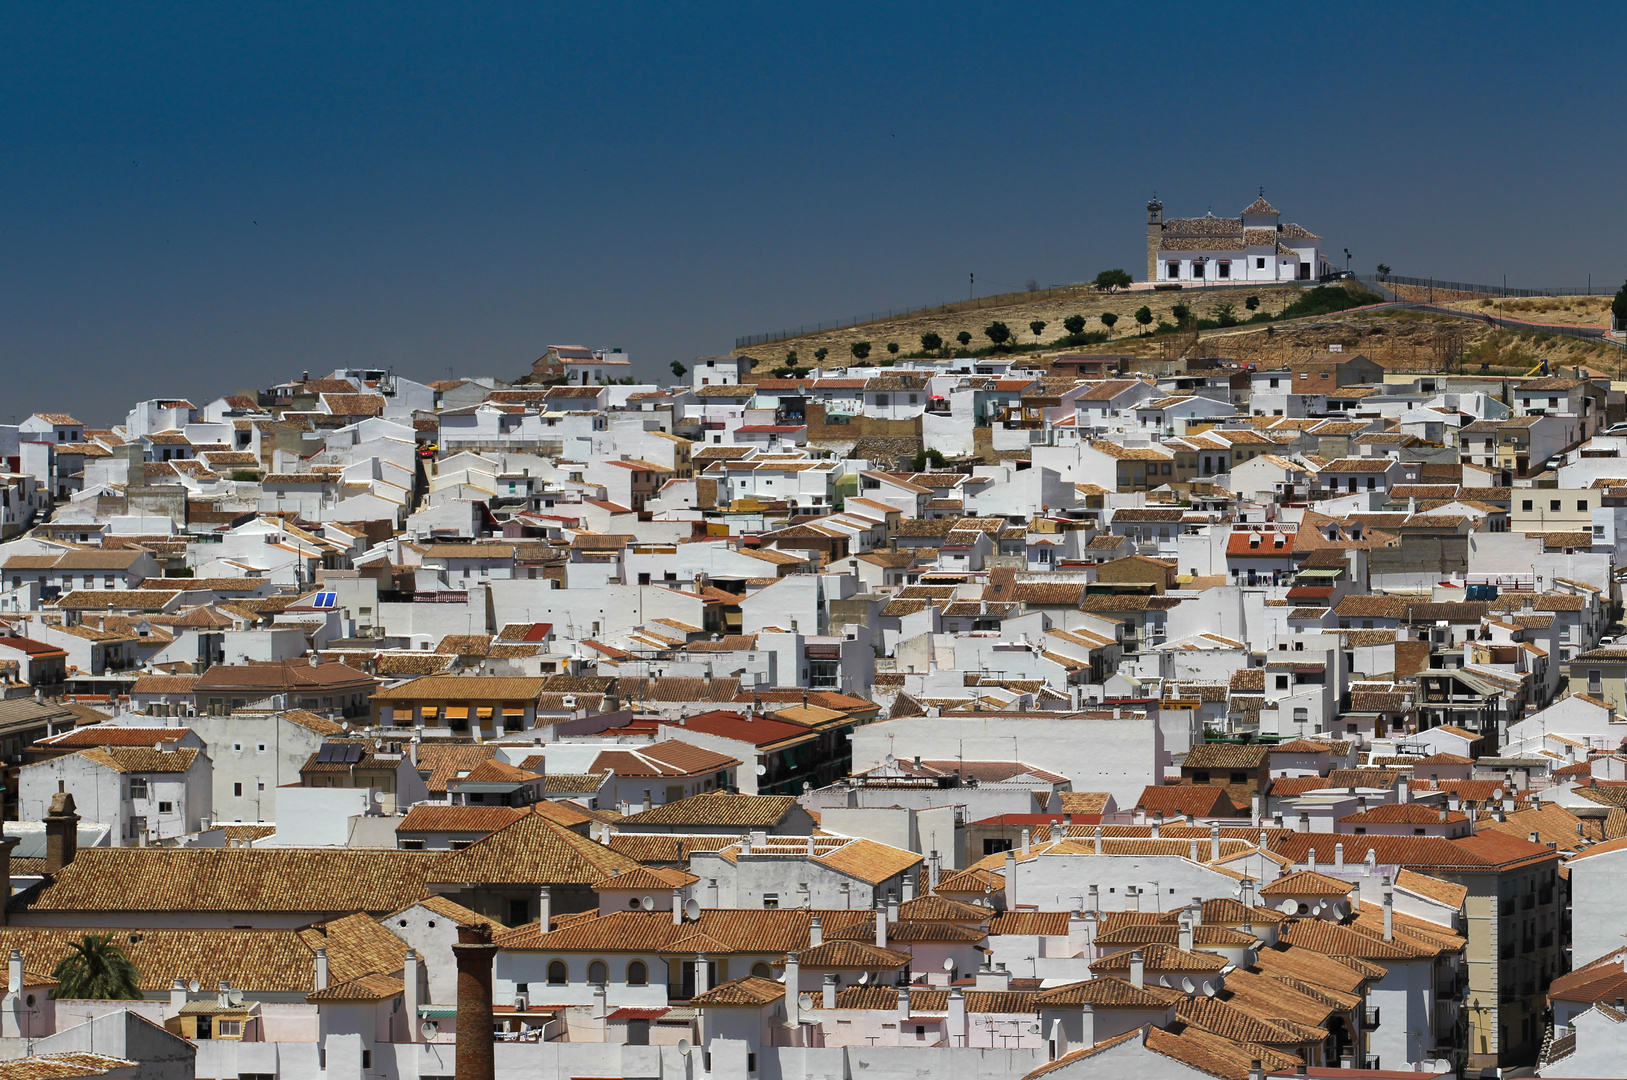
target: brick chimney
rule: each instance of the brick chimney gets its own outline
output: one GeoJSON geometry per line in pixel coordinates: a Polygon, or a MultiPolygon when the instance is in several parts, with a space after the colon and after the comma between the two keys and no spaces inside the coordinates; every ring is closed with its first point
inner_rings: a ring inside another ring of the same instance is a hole
{"type": "Polygon", "coordinates": [[[45,821],[46,845],[45,875],[57,874],[75,859],[77,849],[77,826],[80,819],[76,812],[73,796],[65,791],[65,783],[59,780],[59,792],[53,797],[45,821]]]}
{"type": "Polygon", "coordinates": [[[458,943],[453,946],[457,967],[457,997],[456,1080],[494,1080],[495,1072],[494,1056],[492,974],[493,960],[498,947],[492,943],[489,930],[482,926],[463,925],[458,928],[458,943]]]}

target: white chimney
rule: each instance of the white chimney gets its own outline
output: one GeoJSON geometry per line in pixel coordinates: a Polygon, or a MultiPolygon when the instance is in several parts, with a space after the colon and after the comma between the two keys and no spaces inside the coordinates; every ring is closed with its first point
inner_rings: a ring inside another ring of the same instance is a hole
{"type": "Polygon", "coordinates": [[[916,871],[912,868],[905,872],[902,883],[902,901],[906,903],[911,902],[915,897],[916,871]]]}
{"type": "Polygon", "coordinates": [[[681,889],[676,887],[672,889],[672,919],[673,925],[680,925],[683,921],[683,911],[684,901],[681,889]]]}
{"type": "Polygon", "coordinates": [[[1179,918],[1178,947],[1183,951],[1192,952],[1194,947],[1194,929],[1188,914],[1183,912],[1179,918]]]}
{"type": "Polygon", "coordinates": [[[403,1010],[405,1014],[408,1042],[417,1042],[421,1037],[419,1030],[418,1013],[420,1001],[420,957],[414,949],[408,948],[404,958],[403,974],[404,992],[403,1010]]]}
{"type": "Polygon", "coordinates": [[[947,1034],[951,1046],[965,1046],[967,1042],[968,1024],[964,997],[959,987],[951,987],[948,1000],[948,1014],[946,1024],[947,1034]]]}
{"type": "Polygon", "coordinates": [[[1398,780],[1397,789],[1397,801],[1401,804],[1407,804],[1410,800],[1410,784],[1407,778],[1403,777],[1398,780]]]}
{"type": "Polygon", "coordinates": [[[1342,842],[1335,843],[1334,856],[1334,866],[1336,871],[1340,871],[1344,869],[1344,848],[1342,842]]]}
{"type": "Polygon", "coordinates": [[[1129,982],[1134,986],[1141,989],[1144,985],[1145,975],[1143,953],[1138,949],[1131,952],[1129,982]]]}
{"type": "Polygon", "coordinates": [[[20,950],[13,948],[10,952],[8,959],[8,992],[14,994],[23,991],[24,976],[23,959],[20,950]]]}
{"type": "Polygon", "coordinates": [[[1382,879],[1383,935],[1385,941],[1393,941],[1394,934],[1393,925],[1393,888],[1389,876],[1385,875],[1382,879]]]}
{"type": "Polygon", "coordinates": [[[1221,826],[1217,823],[1212,823],[1210,831],[1210,861],[1218,861],[1221,856],[1221,826]]]}
{"type": "Polygon", "coordinates": [[[836,1006],[837,992],[836,975],[832,973],[826,973],[823,978],[822,995],[822,1002],[824,1010],[834,1010],[836,1006]]]}
{"type": "Polygon", "coordinates": [[[933,894],[937,893],[939,882],[939,875],[940,857],[937,849],[933,849],[930,854],[928,865],[929,875],[929,892],[933,894]]]}
{"type": "Polygon", "coordinates": [[[875,909],[875,947],[886,949],[888,940],[888,921],[886,908],[882,903],[878,902],[875,909]]]}
{"type": "Polygon", "coordinates": [[[319,947],[316,951],[315,957],[314,990],[326,989],[329,984],[329,966],[327,952],[325,947],[319,947]]]}
{"type": "Polygon", "coordinates": [[[1016,860],[1015,855],[1012,851],[1006,850],[1004,864],[1004,880],[1005,906],[1007,911],[1016,911],[1017,901],[1015,884],[1016,874],[1016,860]]]}
{"type": "Polygon", "coordinates": [[[1317,864],[1316,849],[1313,847],[1308,850],[1307,859],[1307,868],[1312,872],[1317,872],[1317,864]]]}
{"type": "Polygon", "coordinates": [[[910,996],[908,988],[900,985],[896,990],[896,1004],[898,1031],[901,1037],[909,1020],[910,1012],[910,996]]]}
{"type": "Polygon", "coordinates": [[[822,923],[819,916],[815,915],[810,919],[809,932],[809,947],[812,948],[822,945],[823,940],[822,929],[822,923]]]}
{"type": "MultiPolygon", "coordinates": [[[[173,1016],[179,1013],[187,1004],[188,992],[187,980],[178,976],[173,981],[170,990],[170,1000],[169,1015],[173,1016]]],[[[20,970],[21,956],[13,950],[19,969],[18,980],[20,989],[20,983],[21,977],[20,970]]]]}
{"type": "Polygon", "coordinates": [[[799,961],[795,953],[790,953],[787,957],[784,973],[786,1023],[788,1027],[795,1028],[800,1024],[800,970],[799,961]]]}
{"type": "Polygon", "coordinates": [[[710,990],[708,962],[704,953],[697,953],[694,966],[695,974],[694,980],[696,997],[710,990]]]}
{"type": "Polygon", "coordinates": [[[1095,1034],[1094,1009],[1093,1005],[1087,1002],[1082,1007],[1082,1048],[1089,1048],[1095,1044],[1095,1034]]]}
{"type": "Polygon", "coordinates": [[[551,929],[551,888],[543,885],[539,890],[539,931],[545,933],[551,929]]]}
{"type": "Polygon", "coordinates": [[[1024,828],[1021,832],[1021,839],[1020,852],[1022,856],[1027,857],[1030,853],[1030,829],[1024,828]]]}
{"type": "Polygon", "coordinates": [[[1257,791],[1251,795],[1251,827],[1256,828],[1260,826],[1262,818],[1262,795],[1257,791]]]}

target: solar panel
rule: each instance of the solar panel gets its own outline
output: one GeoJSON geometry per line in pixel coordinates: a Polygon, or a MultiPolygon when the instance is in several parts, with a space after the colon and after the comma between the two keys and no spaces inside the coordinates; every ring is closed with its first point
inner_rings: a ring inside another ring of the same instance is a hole
{"type": "Polygon", "coordinates": [[[345,763],[350,764],[356,763],[361,761],[364,755],[364,747],[359,744],[347,744],[345,748],[345,763]]]}
{"type": "Polygon", "coordinates": [[[325,591],[316,594],[312,605],[317,608],[332,608],[337,606],[337,593],[325,591]]]}
{"type": "Polygon", "coordinates": [[[316,763],[332,763],[334,753],[337,747],[330,744],[324,744],[319,750],[315,759],[316,763]]]}

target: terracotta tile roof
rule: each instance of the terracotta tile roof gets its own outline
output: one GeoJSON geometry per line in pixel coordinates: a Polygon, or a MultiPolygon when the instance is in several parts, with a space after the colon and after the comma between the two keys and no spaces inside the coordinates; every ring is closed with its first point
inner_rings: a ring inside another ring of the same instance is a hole
{"type": "Polygon", "coordinates": [[[1215,743],[1204,743],[1193,746],[1183,759],[1182,768],[1229,770],[1257,769],[1269,764],[1270,748],[1262,745],[1215,743]]]}
{"type": "Polygon", "coordinates": [[[1410,891],[1455,908],[1461,908],[1467,896],[1468,890],[1467,886],[1418,873],[1403,867],[1396,876],[1395,886],[1410,891]]]}
{"type": "Polygon", "coordinates": [[[1186,814],[1200,817],[1231,816],[1237,809],[1223,787],[1214,784],[1180,784],[1150,785],[1145,788],[1134,804],[1148,813],[1162,812],[1167,816],[1186,814]]]}
{"type": "Polygon", "coordinates": [[[183,773],[190,770],[199,752],[198,748],[184,747],[167,753],[150,747],[112,746],[80,751],[77,756],[120,773],[183,773]]]}
{"type": "Polygon", "coordinates": [[[894,970],[906,967],[910,964],[910,953],[880,948],[868,942],[845,940],[826,940],[820,945],[801,950],[797,955],[799,963],[811,969],[894,970]]]}
{"type": "Polygon", "coordinates": [[[168,848],[81,848],[73,861],[31,898],[18,898],[29,910],[98,912],[147,911],[368,912],[387,913],[424,894],[426,869],[441,853],[357,850],[244,848],[206,849],[168,848]]]}
{"type": "MultiPolygon", "coordinates": [[[[1191,952],[1163,944],[1153,944],[1141,950],[1146,972],[1218,972],[1227,966],[1228,961],[1215,953],[1191,952]]],[[[1130,971],[1132,956],[1130,950],[1106,956],[1090,964],[1092,974],[1113,974],[1130,971]]]]}
{"type": "Polygon", "coordinates": [[[526,814],[525,810],[503,806],[443,805],[421,803],[413,806],[396,826],[396,833],[415,832],[445,831],[490,833],[507,826],[526,814]]]}
{"type": "Polygon", "coordinates": [[[779,824],[796,804],[795,796],[767,796],[709,792],[668,803],[627,817],[622,822],[627,825],[771,826],[779,824]]]}
{"type": "Polygon", "coordinates": [[[922,863],[922,856],[867,839],[856,839],[833,852],[817,857],[814,861],[842,873],[874,885],[879,884],[922,863]]]}
{"type": "Polygon", "coordinates": [[[432,772],[425,784],[432,795],[444,795],[447,791],[447,782],[461,773],[470,772],[481,763],[496,758],[499,752],[494,745],[447,744],[421,743],[418,750],[418,763],[420,770],[428,769],[432,772]]]}
{"type": "Polygon", "coordinates": [[[590,885],[613,871],[629,872],[640,867],[635,861],[536,814],[528,814],[461,850],[439,858],[427,868],[425,881],[437,884],[458,884],[467,883],[531,885],[558,884],[590,885]]]}

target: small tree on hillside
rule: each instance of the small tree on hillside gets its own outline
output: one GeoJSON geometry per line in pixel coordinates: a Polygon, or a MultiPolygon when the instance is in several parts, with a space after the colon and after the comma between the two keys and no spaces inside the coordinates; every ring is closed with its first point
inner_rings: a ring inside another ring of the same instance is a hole
{"type": "Polygon", "coordinates": [[[1034,336],[1038,340],[1048,324],[1046,321],[1037,319],[1030,322],[1029,327],[1034,336]]]}
{"type": "Polygon", "coordinates": [[[1245,301],[1245,306],[1248,311],[1253,312],[1259,308],[1260,304],[1260,298],[1256,295],[1249,295],[1245,301]]]}
{"type": "Polygon", "coordinates": [[[1008,326],[999,320],[988,325],[983,332],[997,348],[1003,347],[1011,338],[1011,332],[1008,326]]]}
{"type": "Polygon", "coordinates": [[[1612,314],[1618,326],[1627,325],[1627,282],[1622,287],[1614,297],[1611,308],[1612,314]]]}
{"type": "Polygon", "coordinates": [[[919,473],[927,470],[929,466],[936,469],[941,469],[945,464],[945,459],[941,452],[932,448],[928,448],[915,455],[912,461],[912,470],[919,473]]]}
{"type": "Polygon", "coordinates": [[[794,367],[798,364],[799,358],[799,353],[795,350],[788,350],[786,356],[786,362],[788,366],[794,367]]]}
{"type": "Polygon", "coordinates": [[[815,350],[814,355],[816,362],[823,362],[829,354],[828,348],[822,347],[815,350]]]}
{"type": "Polygon", "coordinates": [[[678,360],[673,360],[669,366],[669,368],[675,378],[681,379],[687,374],[688,370],[686,366],[678,360]]]}
{"type": "Polygon", "coordinates": [[[1391,272],[1391,266],[1381,263],[1376,265],[1376,270],[1379,277],[1383,278],[1388,276],[1391,272]]]}
{"type": "Polygon", "coordinates": [[[51,996],[55,999],[102,1000],[134,1000],[142,997],[139,972],[119,946],[112,943],[112,933],[104,934],[87,934],[79,940],[68,942],[71,952],[60,961],[51,975],[59,982],[51,996]]]}
{"type": "Polygon", "coordinates": [[[1110,333],[1120,317],[1113,312],[1105,312],[1099,317],[1102,323],[1110,333]]]}
{"type": "Polygon", "coordinates": [[[1128,287],[1132,282],[1131,276],[1122,269],[1115,269],[1101,271],[1094,280],[1094,287],[1099,291],[1112,292],[1121,287],[1128,287]]]}
{"type": "Polygon", "coordinates": [[[971,333],[964,330],[956,334],[956,339],[963,348],[968,346],[972,339],[971,333]]]}
{"type": "Polygon", "coordinates": [[[920,340],[923,350],[930,352],[935,352],[942,348],[943,344],[943,340],[941,336],[934,332],[928,332],[920,335],[920,340]]]}
{"type": "Polygon", "coordinates": [[[1084,332],[1086,324],[1086,320],[1084,316],[1077,314],[1069,316],[1063,320],[1064,329],[1071,335],[1076,336],[1084,332]]]}
{"type": "Polygon", "coordinates": [[[1211,309],[1211,313],[1220,327],[1229,327],[1237,325],[1238,320],[1236,315],[1235,306],[1229,302],[1223,302],[1216,305],[1211,309]]]}
{"type": "Polygon", "coordinates": [[[889,342],[887,346],[887,351],[894,356],[899,352],[899,345],[895,342],[889,342]]]}
{"type": "Polygon", "coordinates": [[[871,343],[866,341],[850,343],[850,352],[855,359],[861,361],[867,359],[870,353],[871,347],[871,343]]]}
{"type": "Polygon", "coordinates": [[[1143,333],[1145,333],[1145,327],[1151,325],[1154,317],[1150,307],[1144,305],[1133,314],[1136,320],[1143,329],[1143,333]]]}
{"type": "Polygon", "coordinates": [[[1191,310],[1189,306],[1184,303],[1177,303],[1172,307],[1171,312],[1178,325],[1183,325],[1191,318],[1191,310]]]}

